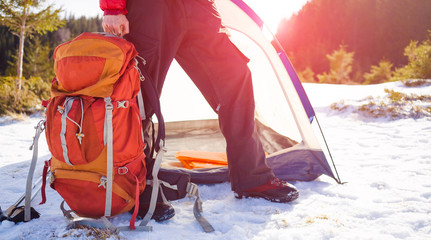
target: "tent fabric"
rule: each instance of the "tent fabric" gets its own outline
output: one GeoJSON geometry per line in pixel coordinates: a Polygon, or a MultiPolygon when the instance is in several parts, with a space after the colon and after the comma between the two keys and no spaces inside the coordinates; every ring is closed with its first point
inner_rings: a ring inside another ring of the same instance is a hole
{"type": "MultiPolygon", "coordinates": [[[[263,123],[277,132],[294,140],[302,143],[304,147],[314,152],[321,152],[322,154],[316,155],[315,160],[323,165],[327,168],[327,161],[319,142],[310,123],[315,114],[310,102],[292,65],[275,37],[260,21],[256,21],[255,13],[250,8],[244,7],[245,3],[241,0],[216,0],[215,2],[220,12],[223,23],[229,28],[241,33],[253,41],[263,53],[265,60],[270,63],[276,79],[269,79],[264,76],[253,76],[253,80],[257,106],[256,111],[257,118],[263,123]],[[271,89],[264,89],[268,92],[267,95],[258,93],[263,85],[269,85],[269,81],[279,83],[271,89]],[[284,96],[284,100],[278,99],[263,107],[258,105],[265,100],[274,98],[277,94],[284,96]],[[296,126],[299,131],[300,138],[295,138],[290,131],[292,127],[296,126]],[[270,114],[266,115],[258,111],[263,111],[270,108],[274,108],[270,114]],[[294,122],[285,121],[287,115],[293,116],[294,122]],[[288,107],[280,104],[287,101],[288,107]],[[264,83],[259,85],[259,81],[264,83]],[[289,131],[285,130],[289,127],[289,131]]],[[[239,49],[247,55],[247,49],[241,48],[239,49]]],[[[250,66],[252,73],[255,72],[254,66],[250,66]]],[[[333,177],[331,168],[329,168],[330,173],[329,176],[333,177]]]]}
{"type": "Polygon", "coordinates": [[[313,121],[315,114],[313,107],[312,107],[310,102],[300,81],[299,78],[294,69],[293,66],[287,56],[284,52],[278,52],[281,60],[283,63],[294,85],[297,92],[298,93],[304,108],[309,118],[310,123],[313,121]]]}
{"type": "Polygon", "coordinates": [[[240,8],[233,2],[229,0],[216,0],[215,2],[221,15],[222,21],[232,32],[232,40],[243,53],[251,59],[249,66],[252,71],[256,105],[256,111],[260,121],[286,136],[290,137],[297,141],[304,140],[309,147],[319,149],[320,145],[315,137],[312,129],[309,123],[309,118],[306,113],[300,98],[286,69],[277,52],[271,43],[273,36],[267,29],[262,29],[240,8]],[[249,39],[252,43],[244,45],[249,39]]]}
{"type": "MultiPolygon", "coordinates": [[[[172,122],[166,123],[167,134],[166,138],[168,151],[165,155],[165,161],[162,165],[162,168],[167,171],[178,171],[190,174],[192,182],[199,184],[209,184],[220,183],[229,181],[228,167],[195,168],[189,169],[182,166],[180,162],[176,159],[177,149],[185,149],[194,147],[200,151],[223,151],[225,147],[224,139],[219,129],[217,120],[194,120],[196,121],[172,122]]],[[[267,158],[268,165],[274,172],[275,176],[283,180],[290,181],[311,181],[323,174],[334,177],[322,151],[311,150],[301,143],[296,143],[290,139],[278,134],[268,127],[257,122],[256,127],[265,129],[257,131],[266,133],[267,138],[261,139],[264,146],[271,146],[270,149],[264,147],[265,151],[269,154],[267,158]]]]}
{"type": "MultiPolygon", "coordinates": [[[[315,134],[311,122],[316,115],[292,65],[273,34],[269,32],[260,18],[242,0],[214,0],[220,13],[223,23],[229,30],[232,42],[251,60],[248,64],[252,74],[256,109],[255,114],[256,128],[265,150],[269,155],[267,161],[277,177],[284,180],[295,181],[311,181],[323,174],[333,178],[337,181],[315,134]]],[[[167,149],[205,151],[214,152],[225,151],[225,145],[223,137],[219,131],[217,120],[199,120],[194,121],[167,123],[167,149]]],[[[228,167],[206,169],[181,169],[191,175],[192,181],[199,183],[212,183],[228,181],[228,167]]],[[[169,160],[163,167],[171,168],[175,153],[168,151],[167,155],[169,160]]]]}

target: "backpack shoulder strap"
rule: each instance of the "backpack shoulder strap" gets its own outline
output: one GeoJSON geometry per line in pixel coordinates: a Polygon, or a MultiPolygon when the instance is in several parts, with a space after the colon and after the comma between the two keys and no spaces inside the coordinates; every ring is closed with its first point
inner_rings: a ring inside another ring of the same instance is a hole
{"type": "Polygon", "coordinates": [[[155,140],[154,144],[155,149],[157,153],[163,145],[164,147],[165,137],[165,125],[163,117],[161,113],[161,108],[159,98],[156,90],[153,84],[150,76],[147,72],[144,66],[146,61],[141,57],[139,56],[137,57],[142,59],[142,64],[137,64],[137,68],[141,77],[141,89],[142,93],[144,93],[147,98],[145,100],[149,101],[151,107],[158,120],[158,128],[156,142],[155,140]]]}
{"type": "Polygon", "coordinates": [[[142,57],[138,56],[142,61],[142,65],[138,60],[136,66],[141,78],[141,91],[145,94],[146,98],[158,120],[158,126],[157,137],[153,145],[154,149],[157,153],[153,163],[152,161],[152,166],[147,165],[147,169],[151,169],[152,181],[152,189],[150,205],[147,213],[138,227],[146,227],[152,216],[154,212],[157,200],[159,189],[160,184],[158,178],[158,174],[163,156],[166,151],[165,146],[165,128],[163,116],[162,117],[159,98],[156,90],[151,80],[151,78],[147,72],[144,66],[146,62],[142,57]]]}

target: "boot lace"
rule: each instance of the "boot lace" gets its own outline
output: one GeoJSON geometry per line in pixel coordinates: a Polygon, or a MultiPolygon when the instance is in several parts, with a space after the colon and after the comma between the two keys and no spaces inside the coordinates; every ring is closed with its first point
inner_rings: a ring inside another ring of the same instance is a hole
{"type": "Polygon", "coordinates": [[[273,178],[271,181],[271,185],[280,186],[284,186],[285,184],[285,182],[280,180],[277,178],[273,178]]]}

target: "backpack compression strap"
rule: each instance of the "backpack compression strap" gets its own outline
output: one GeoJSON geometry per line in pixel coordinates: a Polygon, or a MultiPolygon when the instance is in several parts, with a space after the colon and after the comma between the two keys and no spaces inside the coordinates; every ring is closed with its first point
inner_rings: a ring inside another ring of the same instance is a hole
{"type": "Polygon", "coordinates": [[[111,216],[112,198],[113,175],[113,133],[112,118],[113,106],[111,102],[111,97],[104,98],[105,104],[105,110],[106,110],[105,114],[104,135],[105,145],[107,145],[107,178],[106,191],[105,212],[104,216],[111,216]]]}
{"type": "Polygon", "coordinates": [[[32,184],[33,177],[37,161],[38,155],[38,141],[41,134],[44,131],[45,127],[45,121],[43,120],[39,122],[35,128],[36,130],[35,136],[33,140],[33,144],[30,148],[31,151],[33,148],[33,155],[27,179],[25,198],[24,217],[24,221],[30,221],[31,219],[31,209],[32,189],[33,189],[32,184]]]}
{"type": "Polygon", "coordinates": [[[152,216],[154,212],[156,206],[160,185],[160,181],[158,178],[158,173],[160,168],[164,153],[166,152],[166,148],[164,147],[164,143],[162,140],[161,143],[160,149],[157,154],[156,157],[152,171],[152,176],[153,178],[151,182],[152,184],[152,190],[150,203],[149,208],[147,213],[140,224],[140,226],[146,226],[151,219],[152,216]]]}
{"type": "Polygon", "coordinates": [[[199,193],[198,188],[196,184],[190,182],[187,187],[187,193],[188,191],[189,196],[195,196],[196,198],[193,209],[193,212],[196,219],[199,223],[205,232],[210,233],[208,232],[213,232],[215,231],[211,224],[202,216],[203,209],[202,208],[202,200],[199,193]]]}
{"type": "MultiPolygon", "coordinates": [[[[194,216],[205,232],[209,233],[215,231],[211,224],[202,216],[203,209],[202,206],[202,200],[199,193],[197,185],[191,182],[187,183],[186,192],[187,193],[189,197],[196,197],[196,198],[193,209],[194,216]]],[[[159,187],[160,185],[160,192],[164,201],[167,202],[167,200],[163,193],[163,191],[161,185],[168,188],[178,191],[178,185],[173,185],[165,181],[163,181],[159,179],[158,182],[159,187]]],[[[152,194],[151,201],[156,201],[154,197],[152,194]]],[[[152,184],[151,180],[147,180],[147,184],[152,184]]],[[[154,183],[153,186],[154,188],[154,183]]]]}

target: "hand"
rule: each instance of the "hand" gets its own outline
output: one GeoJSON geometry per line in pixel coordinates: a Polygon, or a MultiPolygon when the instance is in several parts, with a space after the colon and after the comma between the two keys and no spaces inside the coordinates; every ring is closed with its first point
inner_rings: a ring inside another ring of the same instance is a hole
{"type": "Polygon", "coordinates": [[[121,15],[105,15],[103,19],[102,25],[105,32],[113,34],[121,37],[129,33],[129,22],[125,15],[119,14],[121,15]]]}

